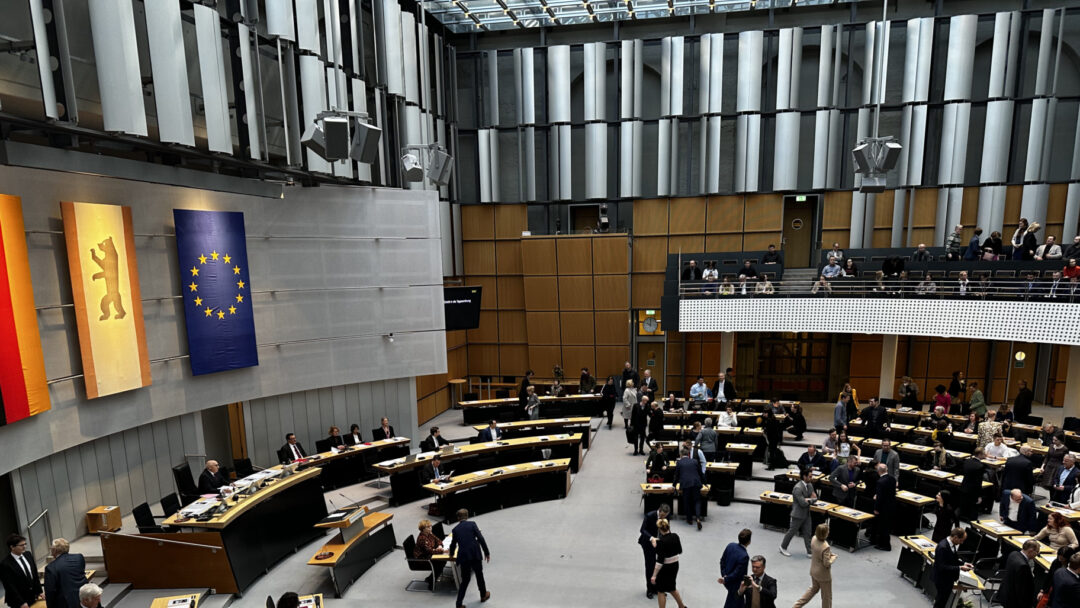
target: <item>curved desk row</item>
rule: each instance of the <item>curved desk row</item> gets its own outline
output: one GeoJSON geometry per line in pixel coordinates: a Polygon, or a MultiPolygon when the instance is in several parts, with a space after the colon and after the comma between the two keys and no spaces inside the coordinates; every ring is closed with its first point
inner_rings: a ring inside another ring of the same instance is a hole
{"type": "Polygon", "coordinates": [[[424,485],[423,489],[435,495],[445,522],[455,521],[454,515],[458,509],[464,508],[475,514],[528,503],[565,498],[568,494],[571,486],[570,458],[562,458],[501,466],[455,476],[443,483],[431,483],[424,485]]]}
{"type": "MultiPolygon", "coordinates": [[[[497,428],[504,438],[508,439],[512,438],[542,435],[549,435],[553,433],[582,433],[582,447],[588,449],[591,435],[591,418],[587,416],[553,418],[496,423],[497,428]]],[[[474,430],[479,433],[488,428],[488,424],[473,425],[474,430]]]]}
{"type": "MultiPolygon", "coordinates": [[[[875,515],[821,500],[817,500],[810,506],[812,526],[816,526],[828,520],[830,527],[830,540],[834,545],[846,548],[852,552],[860,548],[859,533],[863,526],[874,519],[875,515]]],[[[791,495],[777,492],[762,492],[759,497],[762,502],[759,519],[760,523],[765,526],[786,530],[790,523],[790,512],[793,500],[791,495]]]]}
{"type": "Polygon", "coordinates": [[[317,524],[317,528],[335,531],[330,540],[321,547],[309,561],[308,565],[327,568],[336,596],[340,598],[348,587],[382,557],[393,550],[395,543],[395,535],[392,523],[393,515],[388,513],[371,512],[361,517],[353,517],[350,513],[360,514],[359,510],[353,508],[336,511],[317,524]]]}
{"type": "MultiPolygon", "coordinates": [[[[463,409],[463,419],[465,424],[476,424],[494,419],[501,422],[527,419],[524,408],[516,397],[470,401],[461,401],[458,405],[463,409]]],[[[601,413],[601,396],[596,393],[559,396],[539,396],[540,408],[540,417],[545,418],[576,416],[596,417],[601,413]]]]}
{"type": "Polygon", "coordinates": [[[410,439],[406,437],[395,437],[390,439],[363,443],[356,446],[349,446],[313,455],[297,461],[301,470],[312,467],[320,467],[323,471],[321,478],[324,488],[329,489],[352,485],[372,476],[375,472],[371,469],[371,464],[391,458],[403,456],[410,452],[410,439]]]}

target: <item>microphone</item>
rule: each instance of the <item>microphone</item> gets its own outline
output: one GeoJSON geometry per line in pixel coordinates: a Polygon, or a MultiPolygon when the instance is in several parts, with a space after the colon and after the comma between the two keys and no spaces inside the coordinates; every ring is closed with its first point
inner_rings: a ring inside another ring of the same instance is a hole
{"type": "Polygon", "coordinates": [[[258,470],[261,471],[267,470],[266,468],[255,465],[253,464],[251,465],[254,470],[258,470]]]}

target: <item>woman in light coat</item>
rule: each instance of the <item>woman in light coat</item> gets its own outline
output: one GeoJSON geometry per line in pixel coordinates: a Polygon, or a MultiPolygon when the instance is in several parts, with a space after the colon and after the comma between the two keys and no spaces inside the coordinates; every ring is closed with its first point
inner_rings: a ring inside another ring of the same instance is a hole
{"type": "Polygon", "coordinates": [[[800,608],[805,605],[820,591],[821,595],[822,608],[832,608],[831,567],[838,556],[831,551],[827,539],[829,532],[829,525],[824,523],[817,526],[814,537],[811,543],[811,551],[812,557],[810,567],[811,585],[805,593],[794,603],[793,608],[800,608]]]}
{"type": "Polygon", "coordinates": [[[625,388],[623,394],[623,405],[622,414],[624,421],[624,425],[628,428],[630,425],[631,413],[633,408],[639,401],[639,395],[633,381],[628,379],[625,384],[625,388]]]}
{"type": "Polygon", "coordinates": [[[533,385],[529,385],[526,390],[527,390],[526,412],[529,420],[534,420],[538,419],[540,414],[539,408],[540,404],[538,396],[535,393],[535,389],[533,385]]]}

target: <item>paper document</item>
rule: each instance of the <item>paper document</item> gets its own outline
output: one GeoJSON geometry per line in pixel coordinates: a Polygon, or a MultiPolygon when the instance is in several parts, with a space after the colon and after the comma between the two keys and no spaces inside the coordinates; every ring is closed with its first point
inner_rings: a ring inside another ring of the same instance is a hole
{"type": "Polygon", "coordinates": [[[180,512],[182,515],[190,517],[196,517],[205,513],[218,505],[218,498],[200,498],[200,499],[183,508],[180,512]]]}

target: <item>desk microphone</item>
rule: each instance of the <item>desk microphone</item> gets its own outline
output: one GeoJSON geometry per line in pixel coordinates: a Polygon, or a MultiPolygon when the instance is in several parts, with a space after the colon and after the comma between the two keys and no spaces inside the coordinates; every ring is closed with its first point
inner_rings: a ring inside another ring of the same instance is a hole
{"type": "Polygon", "coordinates": [[[253,464],[251,465],[254,470],[264,471],[268,469],[253,464]]]}

